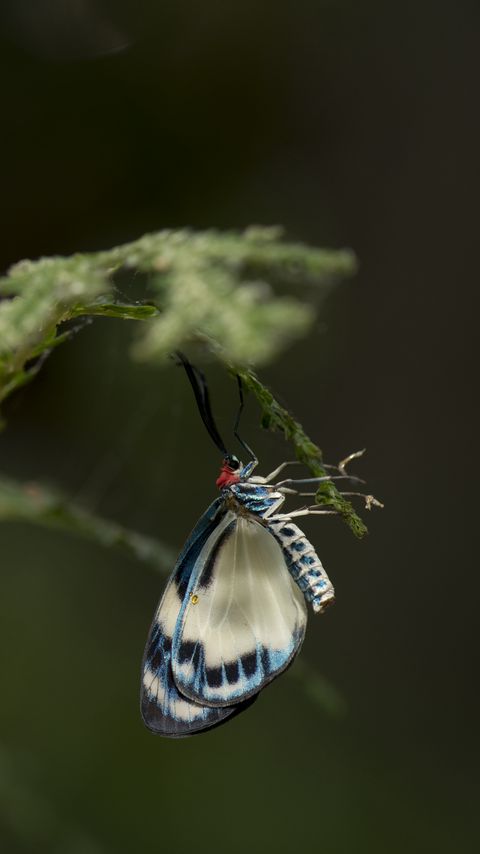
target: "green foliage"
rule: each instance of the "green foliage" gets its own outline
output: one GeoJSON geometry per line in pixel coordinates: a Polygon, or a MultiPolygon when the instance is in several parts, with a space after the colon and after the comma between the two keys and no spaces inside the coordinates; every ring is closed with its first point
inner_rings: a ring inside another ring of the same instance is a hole
{"type": "MultiPolygon", "coordinates": [[[[133,348],[133,356],[146,361],[163,360],[174,350],[192,342],[200,342],[237,371],[261,404],[263,427],[282,431],[286,439],[292,442],[298,459],[316,476],[325,476],[320,449],[307,437],[299,423],[277,402],[249,367],[269,360],[293,338],[305,333],[315,316],[314,305],[274,293],[271,286],[316,285],[315,297],[324,296],[334,279],[352,272],[356,264],[350,251],[328,251],[280,242],[281,229],[255,227],[241,233],[167,231],[146,235],[134,242],[101,252],[20,262],[0,282],[0,294],[7,297],[0,305],[0,402],[35,376],[45,355],[69,336],[63,324],[83,316],[103,316],[142,321],[133,348]],[[148,276],[150,302],[115,301],[115,275],[124,270],[148,276]]],[[[330,482],[320,488],[316,500],[340,513],[358,537],[367,530],[351,505],[330,482]]]]}
{"type": "Polygon", "coordinates": [[[331,252],[280,242],[280,229],[257,228],[241,233],[167,231],[146,235],[134,242],[101,252],[20,262],[0,282],[0,296],[11,297],[0,303],[0,402],[35,374],[29,362],[62,341],[57,327],[79,316],[105,316],[150,321],[139,330],[133,350],[136,359],[163,360],[174,350],[194,341],[203,342],[223,360],[243,364],[259,364],[270,359],[293,338],[305,333],[315,317],[313,306],[290,297],[274,295],[271,285],[316,284],[318,297],[324,295],[335,277],[351,273],[356,265],[349,251],[331,252]],[[145,303],[118,303],[115,298],[115,278],[122,270],[147,276],[150,299],[145,303]]]}
{"type": "MultiPolygon", "coordinates": [[[[296,421],[292,415],[277,402],[270,390],[265,387],[251,370],[236,368],[232,371],[240,375],[244,384],[256,397],[262,409],[262,425],[265,429],[276,430],[282,432],[286,440],[291,442],[295,450],[296,458],[308,468],[315,478],[329,475],[322,463],[322,453],[320,449],[305,433],[300,423],[296,421]]],[[[337,489],[332,481],[321,484],[315,498],[316,503],[329,506],[343,517],[355,535],[360,538],[367,532],[367,528],[354,509],[352,505],[337,489]]]]}

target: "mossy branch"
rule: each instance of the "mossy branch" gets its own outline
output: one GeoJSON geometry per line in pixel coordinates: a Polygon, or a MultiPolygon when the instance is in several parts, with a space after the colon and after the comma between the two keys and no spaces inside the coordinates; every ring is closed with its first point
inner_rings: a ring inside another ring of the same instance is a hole
{"type": "Polygon", "coordinates": [[[292,339],[305,333],[315,317],[314,305],[286,296],[275,295],[271,286],[316,285],[316,302],[338,277],[352,273],[355,267],[354,256],[348,251],[328,251],[280,242],[281,230],[273,228],[254,228],[242,233],[167,231],[146,235],[136,241],[107,251],[19,262],[0,283],[0,339],[0,402],[30,378],[31,362],[60,342],[57,330],[67,321],[83,316],[101,316],[150,321],[139,328],[133,349],[135,358],[146,360],[165,359],[172,350],[199,339],[224,360],[242,364],[258,364],[271,358],[292,339]],[[145,275],[149,298],[128,303],[116,301],[116,277],[122,270],[145,275]]]}
{"type": "MultiPolygon", "coordinates": [[[[315,478],[329,475],[322,463],[323,459],[322,451],[305,433],[301,424],[284,408],[276,400],[270,390],[263,385],[252,370],[239,368],[231,368],[232,372],[241,376],[244,386],[254,394],[260,405],[262,412],[262,426],[266,429],[282,432],[286,440],[291,442],[295,450],[296,458],[310,470],[315,478]]],[[[340,514],[357,537],[361,538],[368,532],[364,523],[348,500],[340,494],[332,481],[321,484],[316,494],[315,502],[321,505],[328,505],[340,514]]]]}

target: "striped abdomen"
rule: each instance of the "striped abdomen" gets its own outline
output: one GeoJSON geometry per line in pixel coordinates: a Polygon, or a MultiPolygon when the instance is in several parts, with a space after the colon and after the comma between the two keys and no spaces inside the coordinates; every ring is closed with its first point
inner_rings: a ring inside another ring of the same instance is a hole
{"type": "Polygon", "coordinates": [[[320,613],[334,602],[334,589],[313,546],[299,528],[291,522],[283,520],[269,523],[268,527],[281,546],[292,576],[304,594],[307,601],[311,602],[314,611],[320,613]]]}

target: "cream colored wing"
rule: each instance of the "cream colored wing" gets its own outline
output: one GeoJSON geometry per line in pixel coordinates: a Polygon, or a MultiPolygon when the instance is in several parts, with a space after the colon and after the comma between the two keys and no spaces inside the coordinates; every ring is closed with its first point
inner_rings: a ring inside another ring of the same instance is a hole
{"type": "Polygon", "coordinates": [[[214,706],[223,706],[237,703],[255,694],[287,667],[300,648],[304,637],[307,617],[304,597],[290,575],[281,547],[266,527],[251,517],[227,513],[222,522],[222,531],[219,538],[218,530],[207,540],[197,560],[177,623],[173,640],[172,667],[175,682],[181,693],[195,701],[214,706]]]}

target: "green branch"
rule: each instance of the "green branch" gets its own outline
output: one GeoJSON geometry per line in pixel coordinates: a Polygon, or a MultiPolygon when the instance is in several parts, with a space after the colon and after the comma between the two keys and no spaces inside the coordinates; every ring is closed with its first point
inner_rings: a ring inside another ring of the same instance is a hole
{"type": "MultiPolygon", "coordinates": [[[[291,414],[277,402],[270,390],[263,385],[258,378],[251,370],[239,368],[231,368],[232,373],[240,375],[246,388],[254,394],[262,409],[262,426],[266,429],[282,432],[286,440],[291,442],[295,450],[296,458],[310,470],[314,477],[329,476],[322,464],[323,457],[322,452],[318,446],[314,444],[304,431],[301,424],[295,420],[291,414]]],[[[355,535],[361,539],[367,532],[367,528],[349,501],[341,495],[331,480],[320,485],[315,498],[316,503],[330,506],[343,517],[355,535]]]]}
{"type": "Polygon", "coordinates": [[[35,483],[19,484],[9,479],[0,477],[0,521],[22,521],[79,535],[94,542],[103,547],[118,548],[162,572],[171,572],[176,558],[175,552],[157,540],[126,528],[114,522],[104,519],[69,501],[58,492],[35,483]]]}
{"type": "Polygon", "coordinates": [[[133,351],[135,358],[152,361],[165,359],[171,351],[196,340],[205,344],[223,360],[243,364],[258,364],[270,359],[291,340],[304,334],[315,318],[314,305],[288,296],[275,294],[273,288],[315,285],[315,302],[325,295],[334,281],[355,271],[355,260],[349,251],[328,251],[280,242],[280,229],[254,228],[242,233],[167,231],[146,235],[136,241],[106,251],[20,262],[0,282],[0,347],[0,402],[30,378],[31,361],[64,339],[57,331],[65,322],[83,316],[100,316],[149,321],[139,325],[133,351]],[[122,271],[133,277],[149,298],[128,303],[116,301],[116,276],[122,271]]]}

